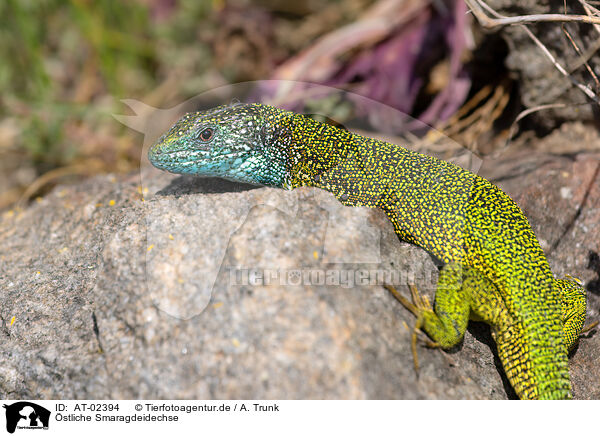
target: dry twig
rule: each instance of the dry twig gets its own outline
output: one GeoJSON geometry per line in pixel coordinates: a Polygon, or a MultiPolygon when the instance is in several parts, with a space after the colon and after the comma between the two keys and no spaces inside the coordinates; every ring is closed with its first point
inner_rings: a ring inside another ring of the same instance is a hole
{"type": "MultiPolygon", "coordinates": [[[[546,22],[576,22],[600,25],[600,18],[587,15],[542,14],[520,16],[508,17],[497,15],[497,18],[492,18],[485,14],[482,7],[485,3],[474,0],[465,0],[465,1],[482,26],[488,28],[492,28],[500,26],[515,25],[522,25],[527,23],[546,22]]],[[[490,10],[488,5],[486,9],[490,10]]]]}
{"type": "Polygon", "coordinates": [[[555,58],[546,47],[523,23],[546,22],[583,22],[593,24],[600,24],[600,18],[588,16],[556,14],[534,15],[511,17],[506,17],[499,14],[481,0],[464,0],[483,27],[492,27],[519,24],[527,34],[542,51],[560,73],[571,81],[573,85],[580,89],[585,95],[596,103],[600,105],[600,100],[596,94],[587,86],[581,83],[571,76],[567,71],[555,58]],[[491,18],[484,13],[484,8],[496,18],[491,18]]]}

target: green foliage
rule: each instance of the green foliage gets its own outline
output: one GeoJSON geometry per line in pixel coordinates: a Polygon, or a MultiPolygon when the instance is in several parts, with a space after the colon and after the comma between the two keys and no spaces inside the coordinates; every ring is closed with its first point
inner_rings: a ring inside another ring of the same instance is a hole
{"type": "Polygon", "coordinates": [[[108,124],[115,137],[126,130],[107,115],[124,110],[118,100],[122,98],[143,98],[162,83],[177,59],[194,59],[189,68],[205,67],[210,60],[210,51],[197,42],[198,29],[202,28],[213,7],[210,1],[180,0],[173,9],[169,1],[157,1],[69,0],[3,0],[0,4],[0,58],[6,61],[0,63],[0,119],[15,118],[20,132],[12,148],[23,152],[35,161],[45,163],[39,169],[68,164],[73,159],[89,157],[85,147],[100,140],[92,137],[83,142],[80,134],[71,137],[72,132],[82,128],[92,136],[98,131],[106,131],[108,124]],[[155,12],[161,7],[167,12],[157,19],[155,12]],[[180,55],[187,48],[192,56],[180,55]]]}

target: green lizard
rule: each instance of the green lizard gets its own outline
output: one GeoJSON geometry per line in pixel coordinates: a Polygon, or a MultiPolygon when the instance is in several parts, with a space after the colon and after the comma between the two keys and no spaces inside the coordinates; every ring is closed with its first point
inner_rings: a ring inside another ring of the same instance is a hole
{"type": "Polygon", "coordinates": [[[215,176],[237,181],[286,189],[302,186],[316,187],[332,192],[343,205],[381,208],[391,221],[400,239],[422,247],[443,262],[433,308],[414,291],[412,303],[391,289],[394,294],[417,318],[416,328],[422,328],[438,347],[449,348],[461,342],[469,319],[483,320],[490,325],[506,375],[521,399],[565,399],[571,397],[567,354],[579,337],[585,319],[586,305],[585,289],[574,278],[554,279],[544,254],[525,216],[511,198],[490,182],[453,164],[385,142],[365,137],[309,118],[305,116],[266,105],[238,103],[185,115],[151,147],[148,154],[150,162],[156,167],[173,173],[215,176]]]}

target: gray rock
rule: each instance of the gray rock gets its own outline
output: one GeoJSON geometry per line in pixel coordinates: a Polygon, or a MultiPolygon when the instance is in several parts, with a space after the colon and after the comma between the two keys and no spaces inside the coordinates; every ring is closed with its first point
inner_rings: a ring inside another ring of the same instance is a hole
{"type": "MultiPolygon", "coordinates": [[[[138,176],[93,178],[78,186],[61,186],[24,211],[3,214],[0,224],[0,396],[4,398],[111,398],[286,399],[397,398],[500,399],[514,396],[496,357],[487,326],[473,323],[461,345],[447,352],[419,346],[420,370],[416,376],[410,349],[413,318],[376,280],[393,281],[401,292],[408,294],[406,283],[413,281],[432,299],[437,278],[437,267],[423,250],[398,241],[389,222],[379,210],[337,207],[327,192],[305,188],[289,192],[214,180],[171,176],[160,173],[152,176],[143,202],[138,176]]],[[[550,254],[550,263],[558,273],[569,272],[593,284],[599,274],[586,266],[590,251],[599,252],[597,237],[600,196],[597,174],[597,154],[570,160],[549,155],[548,164],[498,181],[510,192],[517,195],[550,254]]],[[[590,333],[571,361],[576,398],[600,398],[598,336],[590,333]]],[[[598,287],[590,292],[589,319],[598,319],[598,287]]]]}

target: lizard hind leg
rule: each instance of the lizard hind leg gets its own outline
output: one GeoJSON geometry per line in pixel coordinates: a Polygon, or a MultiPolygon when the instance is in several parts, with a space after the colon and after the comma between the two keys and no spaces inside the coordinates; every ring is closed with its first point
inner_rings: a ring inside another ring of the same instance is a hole
{"type": "MultiPolygon", "coordinates": [[[[565,344],[570,351],[577,343],[580,334],[584,331],[583,327],[586,315],[586,298],[585,289],[579,280],[568,275],[565,278],[556,280],[555,284],[558,288],[560,292],[562,305],[562,314],[564,326],[563,329],[565,344]]],[[[585,328],[588,330],[596,326],[593,324],[585,328]]]]}
{"type": "Polygon", "coordinates": [[[412,345],[413,358],[415,363],[415,369],[418,369],[418,360],[416,350],[416,332],[421,328],[434,341],[427,345],[447,349],[453,347],[460,342],[465,333],[470,313],[470,292],[463,288],[463,282],[462,278],[463,270],[459,264],[446,264],[440,272],[433,309],[425,297],[421,297],[415,287],[411,285],[412,303],[391,286],[385,286],[401,304],[414,314],[417,318],[413,332],[412,345]]]}

